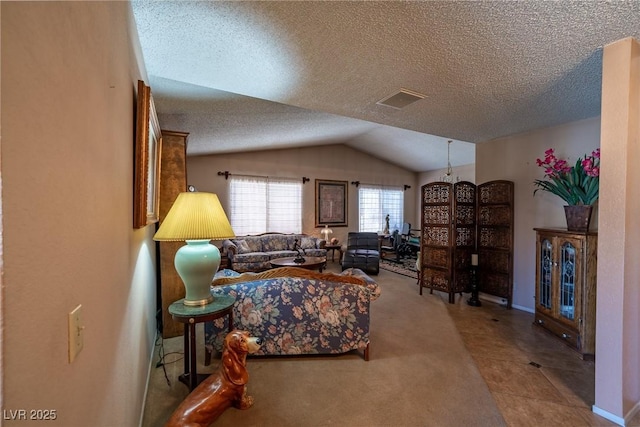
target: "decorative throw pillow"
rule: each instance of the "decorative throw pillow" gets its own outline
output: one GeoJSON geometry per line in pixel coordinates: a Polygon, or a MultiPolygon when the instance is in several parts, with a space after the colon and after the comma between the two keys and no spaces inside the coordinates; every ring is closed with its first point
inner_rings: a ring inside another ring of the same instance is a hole
{"type": "Polygon", "coordinates": [[[248,246],[250,250],[250,252],[261,252],[263,251],[262,244],[262,238],[258,237],[249,237],[245,239],[248,246]]]}
{"type": "Polygon", "coordinates": [[[235,243],[238,249],[238,253],[241,254],[248,253],[252,252],[247,243],[246,240],[236,240],[235,243]]]}
{"type": "Polygon", "coordinates": [[[301,240],[300,245],[301,249],[312,249],[316,248],[316,244],[314,239],[309,237],[302,237],[301,240]]]}

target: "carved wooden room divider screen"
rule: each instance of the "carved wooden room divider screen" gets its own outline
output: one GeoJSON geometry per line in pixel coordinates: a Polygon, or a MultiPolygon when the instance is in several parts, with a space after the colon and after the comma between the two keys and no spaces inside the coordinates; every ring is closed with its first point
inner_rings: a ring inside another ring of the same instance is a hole
{"type": "Polygon", "coordinates": [[[451,233],[453,189],[452,184],[443,182],[428,183],[422,187],[422,202],[420,266],[420,296],[424,287],[438,290],[450,293],[450,298],[455,289],[452,283],[451,253],[452,239],[451,233]]]}
{"type": "Polygon", "coordinates": [[[421,249],[421,270],[420,295],[423,287],[448,293],[450,303],[455,303],[455,294],[470,290],[470,280],[471,254],[479,253],[478,277],[480,291],[507,299],[509,308],[511,304],[512,284],[513,217],[513,183],[509,181],[492,181],[477,187],[473,183],[464,181],[453,184],[442,182],[429,183],[422,187],[421,249]]]}
{"type": "Polygon", "coordinates": [[[480,292],[496,296],[505,300],[507,308],[511,308],[513,288],[513,244],[514,240],[513,223],[513,213],[514,185],[512,181],[491,181],[478,186],[478,271],[478,284],[480,292]]]}

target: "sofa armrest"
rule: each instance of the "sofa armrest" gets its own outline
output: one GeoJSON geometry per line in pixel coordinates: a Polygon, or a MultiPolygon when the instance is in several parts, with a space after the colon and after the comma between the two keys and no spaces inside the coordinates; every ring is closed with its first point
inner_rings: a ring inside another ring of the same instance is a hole
{"type": "Polygon", "coordinates": [[[326,247],[327,241],[324,239],[317,239],[316,244],[318,249],[324,249],[326,247]]]}
{"type": "Polygon", "coordinates": [[[348,268],[343,271],[338,275],[345,277],[353,277],[358,278],[364,281],[365,287],[369,290],[370,294],[371,301],[377,300],[381,293],[381,289],[377,282],[370,277],[365,272],[358,268],[348,268]]]}
{"type": "Polygon", "coordinates": [[[237,254],[238,250],[237,246],[231,240],[227,239],[223,241],[223,248],[224,252],[226,252],[229,259],[233,259],[233,255],[237,254]]]}

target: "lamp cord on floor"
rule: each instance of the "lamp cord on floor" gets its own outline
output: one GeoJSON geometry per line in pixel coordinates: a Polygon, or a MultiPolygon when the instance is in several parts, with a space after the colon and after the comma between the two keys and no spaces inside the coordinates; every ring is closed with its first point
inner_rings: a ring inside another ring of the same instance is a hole
{"type": "Polygon", "coordinates": [[[156,347],[159,347],[158,352],[158,356],[159,358],[155,368],[161,367],[163,368],[163,372],[168,386],[170,387],[171,385],[166,369],[165,357],[164,346],[164,341],[162,338],[161,334],[158,334],[156,340],[156,347]]]}

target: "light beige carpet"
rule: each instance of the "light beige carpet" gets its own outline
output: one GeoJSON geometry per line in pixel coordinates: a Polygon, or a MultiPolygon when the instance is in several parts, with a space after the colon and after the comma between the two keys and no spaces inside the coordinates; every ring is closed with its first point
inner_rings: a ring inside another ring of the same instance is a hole
{"type": "MultiPolygon", "coordinates": [[[[255,399],[255,405],[247,410],[228,409],[216,422],[217,426],[500,426],[505,423],[488,389],[447,312],[442,299],[436,295],[419,295],[415,279],[382,270],[378,276],[373,276],[382,287],[382,296],[371,305],[371,339],[370,362],[365,362],[359,353],[331,356],[249,358],[248,363],[250,377],[248,391],[255,399]]],[[[142,427],[162,426],[173,410],[187,394],[187,387],[176,380],[183,367],[183,360],[167,365],[170,386],[166,382],[162,368],[154,368],[150,382],[142,427]]],[[[165,352],[182,351],[182,337],[164,340],[165,352]]],[[[212,372],[220,361],[215,359],[210,367],[199,366],[199,372],[212,372]]],[[[329,271],[339,271],[338,265],[329,263],[329,271]]],[[[166,360],[175,360],[180,355],[168,354],[166,360]]],[[[202,362],[204,352],[199,345],[198,356],[202,362]]]]}

